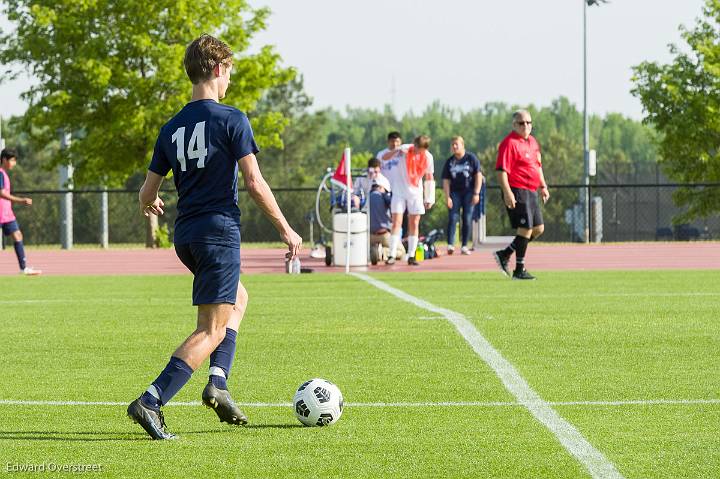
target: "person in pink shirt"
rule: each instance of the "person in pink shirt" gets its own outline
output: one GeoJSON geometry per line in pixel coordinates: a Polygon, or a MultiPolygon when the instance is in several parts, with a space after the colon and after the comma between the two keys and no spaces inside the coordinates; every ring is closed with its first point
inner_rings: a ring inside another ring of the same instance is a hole
{"type": "Polygon", "coordinates": [[[7,172],[16,166],[17,159],[17,155],[15,151],[11,149],[3,149],[0,153],[0,224],[3,236],[11,236],[14,242],[14,247],[20,269],[20,273],[26,275],[39,275],[42,271],[27,266],[23,242],[23,236],[12,209],[12,203],[18,203],[30,206],[33,203],[31,198],[15,196],[11,194],[11,186],[9,177],[7,172]]]}

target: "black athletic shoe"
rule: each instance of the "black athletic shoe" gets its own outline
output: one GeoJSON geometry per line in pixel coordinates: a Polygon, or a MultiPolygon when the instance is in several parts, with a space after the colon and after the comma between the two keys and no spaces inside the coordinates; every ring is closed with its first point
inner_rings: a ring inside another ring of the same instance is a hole
{"type": "Polygon", "coordinates": [[[408,261],[407,262],[409,266],[419,266],[419,263],[416,258],[411,256],[412,257],[408,257],[408,261]]]}
{"type": "Polygon", "coordinates": [[[228,391],[219,389],[209,382],[206,386],[202,394],[202,401],[204,405],[214,410],[220,419],[221,422],[225,422],[232,425],[243,425],[247,424],[248,420],[244,413],[239,409],[232,399],[228,391]]]}
{"type": "Polygon", "coordinates": [[[396,260],[394,257],[390,256],[385,260],[385,264],[387,265],[391,265],[395,264],[396,260]]]}
{"type": "Polygon", "coordinates": [[[510,277],[510,272],[508,266],[509,259],[502,250],[493,252],[493,256],[502,273],[506,276],[510,277]]]}
{"type": "Polygon", "coordinates": [[[176,435],[167,432],[163,414],[162,411],[156,411],[143,405],[139,397],[129,405],[127,409],[127,415],[134,422],[141,425],[146,432],[150,435],[153,440],[158,440],[177,439],[176,435]]]}
{"type": "Polygon", "coordinates": [[[512,277],[513,280],[533,280],[537,279],[526,270],[524,269],[519,271],[517,270],[514,271],[512,277]]]}

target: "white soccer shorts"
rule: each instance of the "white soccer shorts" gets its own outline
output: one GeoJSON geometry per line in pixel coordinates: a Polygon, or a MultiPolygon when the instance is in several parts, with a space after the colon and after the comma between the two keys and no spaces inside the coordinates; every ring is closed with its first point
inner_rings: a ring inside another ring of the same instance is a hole
{"type": "Polygon", "coordinates": [[[425,212],[423,201],[422,193],[417,195],[405,195],[393,193],[391,203],[391,214],[402,214],[407,210],[408,214],[419,215],[423,215],[425,212]]]}

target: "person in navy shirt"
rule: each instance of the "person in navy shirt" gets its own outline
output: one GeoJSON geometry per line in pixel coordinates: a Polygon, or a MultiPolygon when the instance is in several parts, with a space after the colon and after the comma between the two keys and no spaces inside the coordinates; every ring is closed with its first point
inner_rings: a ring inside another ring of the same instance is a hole
{"type": "Polygon", "coordinates": [[[451,139],[451,148],[453,155],[447,159],[442,172],[442,182],[447,206],[449,211],[448,230],[448,254],[453,254],[457,224],[460,218],[460,210],[462,209],[461,244],[461,253],[467,255],[471,253],[467,246],[472,222],[473,209],[480,199],[480,193],[483,181],[479,159],[473,154],[465,150],[464,139],[460,136],[456,136],[451,139]]]}
{"type": "Polygon", "coordinates": [[[234,357],[237,332],[246,308],[248,296],[240,281],[240,211],[237,205],[238,169],[242,171],[245,187],[254,201],[269,218],[288,247],[286,258],[292,259],[299,253],[302,239],[288,224],[260,171],[255,155],[258,151],[247,116],[239,110],[219,103],[229,85],[233,53],[225,43],[209,35],[202,35],[187,47],[184,60],[185,70],[193,85],[191,101],[160,130],[147,176],[139,194],[140,208],[144,215],[162,215],[164,204],[157,194],[163,179],[171,170],[178,193],[177,215],[174,239],[176,255],[194,275],[192,300],[198,308],[196,329],[173,353],[166,367],[141,396],[127,407],[128,416],[143,427],[153,439],[172,439],[176,436],[168,432],[160,409],[186,384],[195,370],[210,356],[209,381],[202,394],[202,402],[216,412],[221,421],[236,425],[246,424],[247,418],[234,402],[227,389],[227,380],[234,357]]]}

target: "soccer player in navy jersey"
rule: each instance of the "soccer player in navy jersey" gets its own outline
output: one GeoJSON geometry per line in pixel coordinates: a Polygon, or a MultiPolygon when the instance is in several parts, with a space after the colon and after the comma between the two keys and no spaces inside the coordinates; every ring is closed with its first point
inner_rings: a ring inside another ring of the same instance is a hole
{"type": "Polygon", "coordinates": [[[187,47],[184,59],[185,69],[192,84],[192,100],[160,130],[145,182],[139,193],[140,207],[144,215],[162,215],[164,204],[158,195],[162,179],[172,170],[178,198],[174,238],[176,252],[179,258],[193,274],[193,304],[198,306],[196,329],[173,353],[166,367],[141,396],[128,406],[128,416],[143,427],[153,439],[172,439],[176,436],[168,432],[160,409],[186,384],[195,370],[210,356],[209,381],[202,394],[202,402],[215,410],[221,421],[236,425],[247,424],[247,418],[234,402],[227,389],[227,382],[234,356],[237,331],[247,306],[248,294],[240,282],[240,213],[237,203],[238,166],[242,172],[245,186],[253,200],[269,218],[288,247],[287,259],[299,254],[302,239],[288,224],[259,169],[255,154],[259,151],[247,116],[239,110],[219,103],[228,88],[232,66],[232,51],[225,43],[209,35],[202,35],[187,47]]]}

